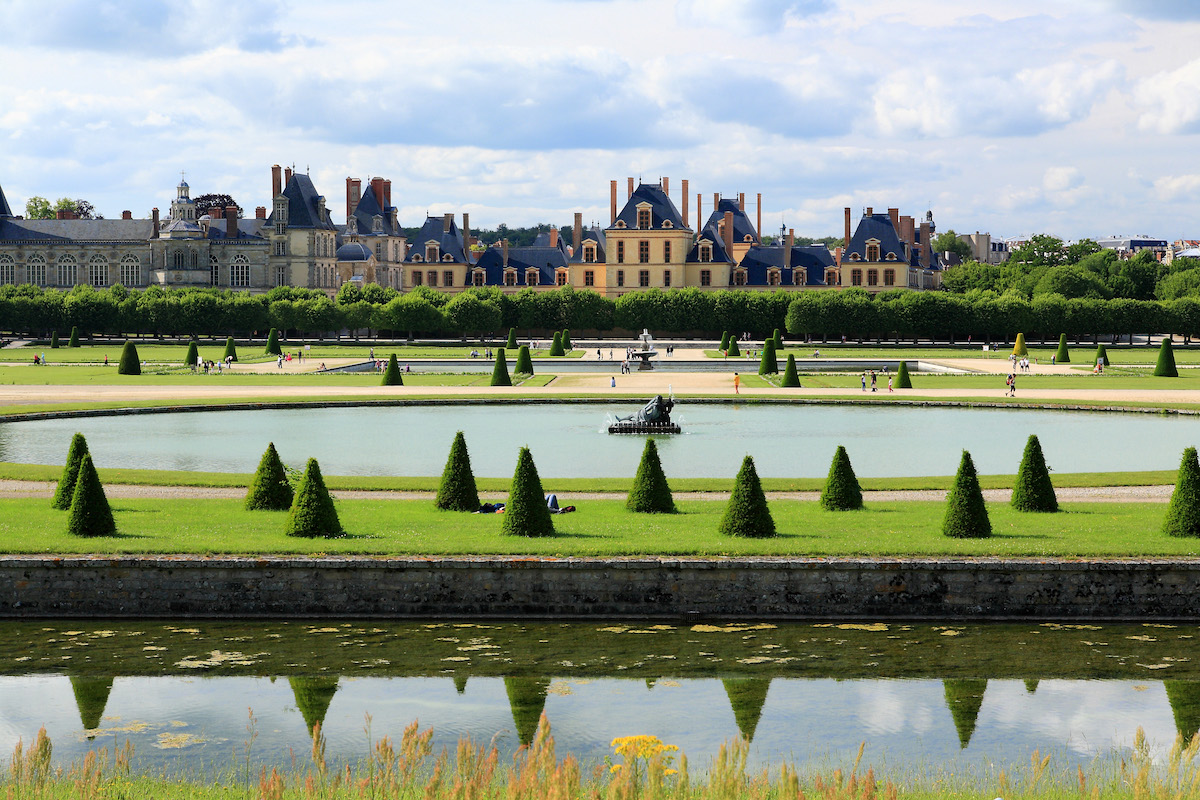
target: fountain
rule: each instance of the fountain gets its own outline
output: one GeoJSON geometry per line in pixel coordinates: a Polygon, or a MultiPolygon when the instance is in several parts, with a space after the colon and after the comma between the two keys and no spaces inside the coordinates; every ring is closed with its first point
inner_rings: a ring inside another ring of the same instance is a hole
{"type": "Polygon", "coordinates": [[[618,417],[608,428],[608,433],[657,434],[677,434],[682,432],[679,425],[671,421],[670,413],[674,406],[674,398],[665,400],[661,395],[657,395],[635,414],[624,417],[618,417]]]}
{"type": "Polygon", "coordinates": [[[631,351],[631,357],[640,359],[637,370],[653,370],[654,367],[650,360],[652,357],[657,355],[657,351],[653,348],[652,337],[645,328],[638,338],[641,345],[641,349],[631,351]]]}

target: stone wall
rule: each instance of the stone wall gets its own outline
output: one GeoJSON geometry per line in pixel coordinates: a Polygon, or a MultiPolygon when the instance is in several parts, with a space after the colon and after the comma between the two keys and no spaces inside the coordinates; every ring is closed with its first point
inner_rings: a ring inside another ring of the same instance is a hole
{"type": "Polygon", "coordinates": [[[0,559],[0,617],[262,617],[531,618],[978,619],[1193,619],[1200,615],[1200,561],[1137,560],[1092,562],[1052,560],[732,559],[559,559],[504,557],[444,558],[60,557],[10,557],[0,559]]]}

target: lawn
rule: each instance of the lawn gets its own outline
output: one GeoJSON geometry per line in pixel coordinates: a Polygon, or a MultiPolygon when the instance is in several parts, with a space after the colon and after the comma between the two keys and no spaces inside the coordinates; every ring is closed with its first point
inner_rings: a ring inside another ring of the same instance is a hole
{"type": "MultiPolygon", "coordinates": [[[[369,360],[372,348],[376,358],[385,358],[394,352],[399,360],[414,359],[469,359],[473,350],[481,352],[486,346],[503,347],[503,339],[492,341],[488,344],[466,343],[453,345],[359,344],[280,342],[282,351],[295,353],[306,346],[304,359],[351,358],[369,360]]],[[[119,360],[124,343],[84,344],[77,348],[63,347],[55,349],[43,344],[17,348],[0,348],[0,362],[32,364],[34,355],[45,355],[50,364],[103,363],[105,355],[113,365],[119,360]]],[[[142,343],[135,341],[140,359],[151,362],[182,365],[188,349],[187,344],[172,344],[142,343]]],[[[264,354],[265,342],[237,345],[239,362],[271,361],[275,357],[264,354]]],[[[199,342],[198,352],[201,358],[215,362],[224,359],[225,340],[199,342]]],[[[549,358],[549,341],[544,346],[530,352],[533,358],[549,358]]],[[[574,349],[560,359],[578,359],[586,355],[583,349],[574,349]]]]}
{"type": "MultiPolygon", "coordinates": [[[[123,386],[225,386],[368,387],[381,385],[381,374],[374,372],[311,373],[275,372],[259,373],[239,372],[237,367],[220,373],[197,373],[182,367],[149,365],[140,376],[118,375],[114,361],[112,366],[82,365],[51,365],[47,367],[13,366],[0,366],[0,384],[21,385],[73,385],[96,384],[123,386]]],[[[415,386],[490,386],[491,372],[455,373],[421,371],[418,364],[417,371],[403,374],[404,384],[415,386]]],[[[536,376],[543,380],[526,382],[531,386],[544,385],[552,376],[536,376]]]]}
{"type": "MultiPolygon", "coordinates": [[[[782,361],[791,353],[798,359],[812,359],[814,351],[820,351],[821,358],[838,359],[978,359],[1005,360],[1012,351],[1011,345],[984,352],[979,344],[969,346],[965,344],[936,346],[922,345],[873,344],[805,343],[785,341],[785,349],[776,352],[782,361]]],[[[1136,365],[1153,366],[1156,362],[1159,349],[1157,345],[1149,347],[1105,344],[1110,362],[1115,365],[1136,365]]],[[[1200,344],[1185,345],[1178,341],[1172,345],[1176,362],[1181,365],[1200,365],[1200,344]]],[[[1090,366],[1096,351],[1096,345],[1072,345],[1068,348],[1073,364],[1090,366]]],[[[1057,351],[1057,344],[1044,346],[1028,346],[1029,357],[1042,364],[1048,364],[1057,351]]],[[[723,358],[720,350],[706,349],[704,354],[710,358],[723,358]]],[[[747,348],[740,347],[744,357],[747,348]]],[[[754,350],[762,351],[760,345],[754,350]]]]}

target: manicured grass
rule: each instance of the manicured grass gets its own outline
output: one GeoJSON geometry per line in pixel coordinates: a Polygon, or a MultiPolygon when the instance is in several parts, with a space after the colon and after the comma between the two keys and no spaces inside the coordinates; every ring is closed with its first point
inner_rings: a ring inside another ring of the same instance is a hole
{"type": "MultiPolygon", "coordinates": [[[[96,384],[123,386],[286,386],[307,387],[348,386],[378,386],[382,377],[376,372],[343,373],[281,372],[254,373],[239,372],[237,366],[222,373],[197,373],[182,367],[149,366],[140,376],[118,375],[113,361],[113,366],[64,365],[44,367],[0,366],[0,384],[21,385],[73,385],[96,384]]],[[[463,373],[423,372],[418,365],[417,371],[402,374],[406,386],[489,386],[491,373],[463,373]]]]}
{"type": "MultiPolygon", "coordinates": [[[[373,345],[376,358],[385,358],[394,351],[399,359],[470,359],[471,350],[482,352],[489,345],[493,350],[504,345],[502,338],[487,344],[471,343],[441,346],[433,345],[379,344],[362,343],[358,344],[312,343],[280,341],[281,348],[285,353],[303,351],[305,359],[352,358],[368,360],[373,345]]],[[[61,347],[53,350],[46,344],[0,349],[0,362],[32,364],[34,355],[45,354],[50,364],[102,363],[106,354],[113,365],[119,360],[123,342],[108,344],[83,345],[77,348],[61,347]]],[[[181,364],[187,352],[187,344],[154,344],[135,341],[141,359],[152,363],[181,364]]],[[[275,358],[264,354],[265,341],[257,341],[252,344],[237,344],[239,363],[269,361],[275,358]]],[[[218,362],[224,357],[225,339],[217,341],[201,341],[198,348],[199,357],[218,362]]],[[[549,359],[549,342],[544,347],[531,351],[531,357],[549,359]]],[[[586,351],[575,349],[555,360],[583,358],[586,351]]]]}
{"type": "MultiPolygon", "coordinates": [[[[814,351],[820,351],[820,358],[921,359],[957,359],[972,358],[1004,361],[1012,351],[1012,344],[984,352],[980,343],[935,346],[923,345],[907,345],[883,342],[879,345],[865,342],[862,346],[852,343],[800,343],[785,340],[785,349],[776,352],[779,358],[785,361],[788,354],[794,354],[798,360],[812,358],[814,351]]],[[[1153,366],[1157,358],[1158,342],[1152,347],[1105,344],[1111,363],[1115,365],[1129,364],[1153,366]]],[[[1177,338],[1173,344],[1177,363],[1200,365],[1200,344],[1185,345],[1177,338]]],[[[1096,351],[1096,344],[1068,344],[1073,364],[1088,364],[1096,351]]],[[[1057,350],[1057,341],[1050,345],[1027,347],[1031,360],[1036,358],[1039,364],[1048,364],[1057,350]]],[[[704,351],[709,358],[723,358],[721,351],[714,349],[704,351]]]]}
{"type": "MultiPolygon", "coordinates": [[[[66,534],[66,513],[52,510],[43,499],[0,499],[0,553],[380,554],[403,555],[515,554],[555,556],[691,555],[704,556],[1080,556],[1200,556],[1200,540],[1167,537],[1159,532],[1166,509],[1160,504],[1065,504],[1060,514],[1019,514],[1004,504],[988,505],[995,536],[987,540],[949,539],[939,533],[945,504],[932,502],[872,503],[862,512],[825,512],[816,502],[774,501],[770,506],[780,535],[774,539],[728,539],[716,533],[724,502],[682,501],[677,515],[639,515],[626,511],[622,500],[582,500],[577,512],[555,517],[556,536],[537,540],[502,536],[500,516],[439,512],[430,501],[338,501],[338,513],[349,536],[339,539],[296,540],[284,536],[284,512],[245,512],[239,500],[112,500],[119,536],[108,538],[77,539],[66,534]]],[[[558,490],[554,482],[546,481],[546,491],[558,490]]]]}
{"type": "MultiPolygon", "coordinates": [[[[1022,389],[1066,390],[1132,390],[1150,392],[1160,391],[1200,390],[1200,370],[1183,370],[1178,378],[1154,377],[1149,369],[1113,368],[1100,375],[1094,375],[1082,368],[1078,374],[1038,374],[1035,367],[1032,374],[1017,374],[1018,397],[1022,389]]],[[[964,391],[987,389],[1003,389],[1005,385],[1005,374],[958,374],[909,371],[915,389],[942,389],[964,391]]],[[[861,373],[801,372],[800,379],[803,388],[851,388],[859,391],[861,373]]],[[[876,371],[879,390],[886,393],[887,378],[896,374],[876,371]]],[[[777,385],[782,378],[782,373],[772,377],[772,385],[777,385]]]]}

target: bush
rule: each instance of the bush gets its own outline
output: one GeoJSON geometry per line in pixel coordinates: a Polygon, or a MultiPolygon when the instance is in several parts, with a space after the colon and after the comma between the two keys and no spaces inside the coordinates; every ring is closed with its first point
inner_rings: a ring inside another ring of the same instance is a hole
{"type": "Polygon", "coordinates": [[[1060,335],[1059,345],[1055,357],[1055,362],[1061,364],[1070,363],[1070,360],[1065,333],[1060,335]]]}
{"type": "Polygon", "coordinates": [[[505,350],[501,348],[496,351],[496,358],[490,386],[511,386],[512,382],[508,372],[505,354],[505,350]]]}
{"type": "Polygon", "coordinates": [[[900,361],[894,383],[894,388],[901,389],[911,389],[912,385],[909,372],[906,361],[900,361]]]}
{"type": "Polygon", "coordinates": [[[264,354],[279,356],[282,352],[279,342],[278,330],[272,327],[269,332],[264,354]]]}
{"type": "Polygon", "coordinates": [[[573,349],[573,345],[571,341],[569,329],[563,329],[560,342],[563,350],[563,355],[567,354],[573,349]]]}
{"type": "Polygon", "coordinates": [[[552,343],[548,355],[552,357],[565,355],[562,343],[562,337],[560,332],[556,331],[553,336],[552,343]]]}
{"type": "Polygon", "coordinates": [[[64,468],[51,503],[52,508],[63,510],[70,509],[78,476],[80,465],[84,456],[89,454],[87,443],[82,433],[76,432],[71,440],[64,468]]]}
{"type": "Polygon", "coordinates": [[[519,349],[515,332],[515,328],[510,328],[507,341],[505,345],[507,349],[514,350],[519,349]]]}
{"type": "Polygon", "coordinates": [[[71,330],[68,347],[75,348],[80,347],[78,328],[74,325],[71,330]]]}
{"type": "Polygon", "coordinates": [[[249,485],[244,507],[248,510],[274,510],[281,511],[288,510],[293,502],[294,494],[285,469],[272,442],[268,446],[249,485]]]}
{"type": "Polygon", "coordinates": [[[647,438],[643,453],[625,506],[630,510],[639,513],[675,513],[676,509],[666,477],[662,468],[655,441],[651,438],[647,438]]]}
{"type": "Polygon", "coordinates": [[[1200,537],[1200,465],[1195,447],[1189,447],[1184,450],[1177,476],[1176,484],[1171,497],[1164,525],[1164,533],[1173,536],[1200,537]]]}
{"type": "Polygon", "coordinates": [[[312,538],[320,537],[331,538],[341,536],[343,532],[333,501],[323,481],[318,462],[315,458],[309,458],[298,490],[293,499],[285,529],[285,535],[312,538]]]}
{"type": "Polygon", "coordinates": [[[788,354],[783,378],[780,385],[784,388],[800,388],[801,384],[798,377],[794,354],[788,354]]]}
{"type": "Polygon", "coordinates": [[[57,330],[53,330],[51,336],[51,340],[50,345],[51,349],[58,349],[60,346],[58,334],[57,330]]]}
{"type": "Polygon", "coordinates": [[[827,510],[834,511],[856,510],[863,508],[862,492],[844,446],[839,445],[835,452],[827,479],[819,499],[821,506],[827,510]]]}
{"type": "Polygon", "coordinates": [[[1028,355],[1028,352],[1024,335],[1023,333],[1018,333],[1016,339],[1012,353],[1019,358],[1023,358],[1028,355]]]}
{"type": "Polygon", "coordinates": [[[769,538],[776,535],[775,526],[751,456],[747,454],[736,477],[732,492],[719,527],[719,533],[730,536],[756,538],[769,538]]]}
{"type": "Polygon", "coordinates": [[[518,351],[518,355],[515,363],[514,372],[518,374],[533,375],[534,370],[528,345],[521,345],[518,351]]]}
{"type": "Polygon", "coordinates": [[[223,360],[228,359],[230,363],[239,361],[238,360],[235,341],[232,337],[228,337],[226,341],[225,347],[223,355],[223,360]]]}
{"type": "Polygon", "coordinates": [[[191,340],[189,343],[186,355],[183,363],[187,367],[194,369],[196,368],[197,362],[199,356],[198,351],[198,346],[196,340],[191,340]]]}
{"type": "Polygon", "coordinates": [[[1111,365],[1107,353],[1106,346],[1103,344],[1098,344],[1096,354],[1094,359],[1095,363],[1101,363],[1105,368],[1111,365]]]}
{"type": "Polygon", "coordinates": [[[723,331],[722,334],[718,349],[722,351],[728,350],[730,338],[728,331],[723,331]]]}
{"type": "Polygon", "coordinates": [[[773,336],[776,354],[778,355],[784,348],[783,338],[780,329],[776,328],[773,336]]]}
{"type": "Polygon", "coordinates": [[[728,342],[727,353],[729,357],[737,357],[741,355],[737,339],[731,335],[728,342]]]}
{"type": "Polygon", "coordinates": [[[955,538],[988,538],[991,534],[991,526],[973,462],[968,451],[964,450],[960,464],[947,498],[947,510],[943,523],[943,534],[955,538]]]}
{"type": "Polygon", "coordinates": [[[1037,435],[1030,435],[1026,444],[1011,498],[1011,506],[1019,511],[1034,512],[1058,512],[1058,506],[1056,496],[1037,435]]]}
{"type": "Polygon", "coordinates": [[[443,510],[474,512],[479,511],[480,503],[463,431],[458,431],[454,438],[442,476],[435,502],[436,507],[443,510]]]}
{"type": "Polygon", "coordinates": [[[778,365],[775,353],[775,340],[768,337],[765,341],[758,372],[761,375],[778,373],[778,365]]]}
{"type": "Polygon", "coordinates": [[[395,353],[391,353],[383,376],[381,385],[388,386],[404,386],[401,373],[395,353]]]}
{"type": "Polygon", "coordinates": [[[124,344],[118,365],[118,374],[127,375],[141,375],[141,370],[140,360],[137,352],[136,347],[132,341],[127,340],[124,344]]]}
{"type": "Polygon", "coordinates": [[[85,537],[110,536],[116,534],[116,525],[104,491],[92,461],[90,454],[85,454],[81,461],[70,508],[68,523],[68,534],[85,537]]]}
{"type": "Polygon", "coordinates": [[[553,536],[555,532],[550,512],[547,505],[538,473],[528,447],[522,447],[519,452],[518,460],[503,517],[501,528],[503,534],[508,535],[531,537],[553,536]]]}
{"type": "Polygon", "coordinates": [[[1156,365],[1153,375],[1160,377],[1178,377],[1178,373],[1173,354],[1173,350],[1170,337],[1164,337],[1161,343],[1156,365]]]}

